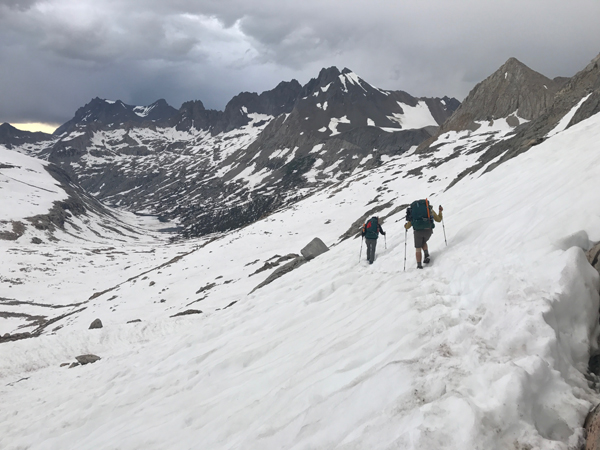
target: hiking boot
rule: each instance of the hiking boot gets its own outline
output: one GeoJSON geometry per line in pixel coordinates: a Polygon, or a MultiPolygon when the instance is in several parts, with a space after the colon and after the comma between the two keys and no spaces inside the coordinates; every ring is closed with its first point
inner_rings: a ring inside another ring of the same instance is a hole
{"type": "Polygon", "coordinates": [[[421,263],[417,263],[417,269],[423,269],[423,267],[421,263]]]}
{"type": "Polygon", "coordinates": [[[424,261],[422,261],[426,264],[428,264],[430,262],[430,258],[429,256],[425,256],[424,261]]]}

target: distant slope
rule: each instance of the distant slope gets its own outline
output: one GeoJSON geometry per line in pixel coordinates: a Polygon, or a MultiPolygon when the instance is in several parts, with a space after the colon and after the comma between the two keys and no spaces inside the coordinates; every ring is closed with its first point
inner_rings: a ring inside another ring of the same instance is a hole
{"type": "Polygon", "coordinates": [[[147,240],[146,231],[124,220],[123,213],[111,210],[85,192],[61,169],[55,165],[12,151],[0,146],[0,192],[2,199],[2,209],[0,217],[0,239],[4,240],[38,244],[62,241],[99,242],[125,242],[147,240]]]}

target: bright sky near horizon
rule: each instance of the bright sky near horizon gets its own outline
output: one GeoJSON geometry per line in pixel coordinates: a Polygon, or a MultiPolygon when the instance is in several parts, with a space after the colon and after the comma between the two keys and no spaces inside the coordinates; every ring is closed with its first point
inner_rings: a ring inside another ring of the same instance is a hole
{"type": "Polygon", "coordinates": [[[35,122],[34,122],[32,123],[12,123],[11,125],[16,128],[20,130],[25,131],[37,132],[39,131],[50,134],[54,132],[60,125],[35,122]]]}
{"type": "Polygon", "coordinates": [[[415,96],[450,96],[462,100],[475,85],[492,73],[512,56],[548,77],[573,76],[600,52],[599,2],[595,0],[572,0],[567,8],[561,0],[499,0],[494,2],[427,0],[417,2],[378,0],[305,0],[301,2],[283,2],[275,0],[120,0],[0,0],[0,92],[4,93],[0,105],[0,123],[64,123],[73,117],[77,109],[96,97],[118,100],[135,105],[149,105],[161,97],[177,109],[187,100],[201,100],[207,108],[222,110],[231,97],[243,91],[260,92],[274,88],[279,82],[295,79],[304,84],[317,75],[321,67],[349,68],[371,84],[384,89],[403,90],[415,96]]]}

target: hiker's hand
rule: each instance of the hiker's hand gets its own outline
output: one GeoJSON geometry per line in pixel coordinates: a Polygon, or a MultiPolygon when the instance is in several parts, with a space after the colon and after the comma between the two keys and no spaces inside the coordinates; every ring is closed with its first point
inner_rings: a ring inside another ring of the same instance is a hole
{"type": "Polygon", "coordinates": [[[443,210],[443,208],[440,204],[439,209],[440,214],[443,210]]]}

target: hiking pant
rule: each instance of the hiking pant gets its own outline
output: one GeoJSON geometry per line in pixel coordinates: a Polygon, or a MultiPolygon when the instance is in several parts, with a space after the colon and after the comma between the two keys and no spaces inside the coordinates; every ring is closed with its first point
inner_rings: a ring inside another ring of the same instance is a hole
{"type": "Polygon", "coordinates": [[[414,233],[415,248],[418,249],[422,248],[424,244],[426,244],[433,232],[433,230],[431,229],[424,229],[422,230],[415,230],[414,233]]]}
{"type": "Polygon", "coordinates": [[[376,249],[377,239],[371,239],[365,238],[366,243],[367,247],[367,258],[369,262],[370,263],[374,263],[373,262],[375,258],[375,253],[376,249]]]}

